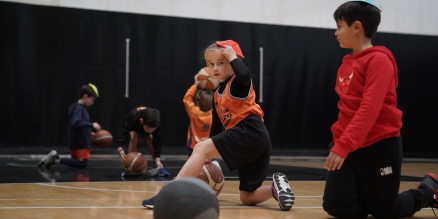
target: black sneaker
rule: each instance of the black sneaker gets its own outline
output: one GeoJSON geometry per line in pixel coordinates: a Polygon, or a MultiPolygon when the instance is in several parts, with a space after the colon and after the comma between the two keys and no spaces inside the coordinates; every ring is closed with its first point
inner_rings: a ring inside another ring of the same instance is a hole
{"type": "Polygon", "coordinates": [[[142,203],[143,206],[147,208],[152,209],[154,208],[154,200],[156,196],[153,197],[149,199],[144,200],[142,203]]]}
{"type": "Polygon", "coordinates": [[[278,201],[281,210],[285,211],[289,211],[294,203],[295,198],[293,193],[290,187],[286,176],[282,173],[274,173],[273,176],[273,183],[271,189],[274,199],[278,201]]]}
{"type": "Polygon", "coordinates": [[[38,165],[38,167],[40,167],[44,165],[45,167],[49,167],[55,163],[53,162],[57,159],[59,159],[59,157],[56,151],[57,150],[51,150],[46,156],[41,159],[38,165]]]}
{"type": "Polygon", "coordinates": [[[438,176],[432,173],[429,173],[425,175],[421,183],[420,183],[419,187],[433,192],[433,200],[425,207],[437,208],[438,210],[438,176]]]}

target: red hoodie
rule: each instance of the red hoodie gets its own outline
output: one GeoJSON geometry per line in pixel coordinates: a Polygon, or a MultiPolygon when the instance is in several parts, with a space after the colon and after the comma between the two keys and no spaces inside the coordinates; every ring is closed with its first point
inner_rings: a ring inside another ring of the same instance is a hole
{"type": "Polygon", "coordinates": [[[374,46],[353,55],[346,55],[343,59],[342,64],[338,70],[335,89],[340,98],[338,105],[339,112],[337,121],[332,125],[331,130],[333,134],[334,145],[331,150],[345,159],[349,153],[361,148],[366,147],[376,142],[386,138],[399,136],[402,125],[402,113],[397,107],[397,101],[396,88],[398,84],[397,66],[394,58],[391,52],[386,48],[382,46],[374,46]]]}

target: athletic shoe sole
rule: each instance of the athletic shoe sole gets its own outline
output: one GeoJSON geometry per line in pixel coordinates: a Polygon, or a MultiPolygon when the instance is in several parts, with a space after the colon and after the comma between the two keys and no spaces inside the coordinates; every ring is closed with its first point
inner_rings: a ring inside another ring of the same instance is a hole
{"type": "Polygon", "coordinates": [[[278,202],[281,209],[281,210],[285,211],[289,211],[294,203],[295,199],[295,197],[290,187],[286,176],[282,173],[274,173],[273,176],[273,183],[278,196],[278,202]]]}
{"type": "Polygon", "coordinates": [[[145,205],[143,206],[149,209],[153,209],[155,207],[152,205],[145,205]]]}

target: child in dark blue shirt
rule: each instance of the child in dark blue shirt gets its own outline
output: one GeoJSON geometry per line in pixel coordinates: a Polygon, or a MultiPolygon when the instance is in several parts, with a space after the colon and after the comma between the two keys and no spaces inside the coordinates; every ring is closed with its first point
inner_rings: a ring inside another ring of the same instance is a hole
{"type": "Polygon", "coordinates": [[[90,107],[99,96],[98,91],[96,86],[90,83],[90,84],[82,86],[79,90],[79,98],[77,102],[72,104],[68,107],[68,114],[70,123],[69,134],[69,145],[71,156],[71,158],[60,158],[55,149],[51,151],[46,156],[42,158],[38,165],[40,167],[44,166],[49,167],[54,164],[61,164],[76,168],[87,168],[87,161],[90,156],[90,148],[92,141],[93,128],[96,132],[101,130],[100,126],[97,122],[91,123],[89,117],[87,107],[90,107]]]}

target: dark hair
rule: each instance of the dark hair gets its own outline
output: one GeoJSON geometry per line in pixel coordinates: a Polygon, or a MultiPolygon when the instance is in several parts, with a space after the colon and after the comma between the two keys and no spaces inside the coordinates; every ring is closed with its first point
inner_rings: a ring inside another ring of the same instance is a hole
{"type": "Polygon", "coordinates": [[[338,7],[333,16],[336,22],[342,20],[346,22],[350,26],[356,21],[361,22],[364,30],[364,34],[367,38],[371,39],[375,33],[376,33],[381,20],[380,10],[374,6],[364,2],[346,2],[338,7]]]}
{"type": "Polygon", "coordinates": [[[197,105],[200,109],[201,111],[206,112],[207,112],[212,109],[213,101],[213,95],[214,95],[213,91],[209,90],[198,89],[195,95],[195,100],[197,105]]]}
{"type": "Polygon", "coordinates": [[[97,98],[98,97],[95,91],[88,85],[82,85],[80,89],[79,88],[78,97],[81,98],[82,98],[84,94],[88,95],[88,97],[93,97],[97,98]]]}
{"type": "Polygon", "coordinates": [[[142,114],[143,125],[145,125],[151,128],[155,128],[159,126],[160,122],[160,111],[156,109],[148,107],[144,110],[143,116],[142,114]]]}

